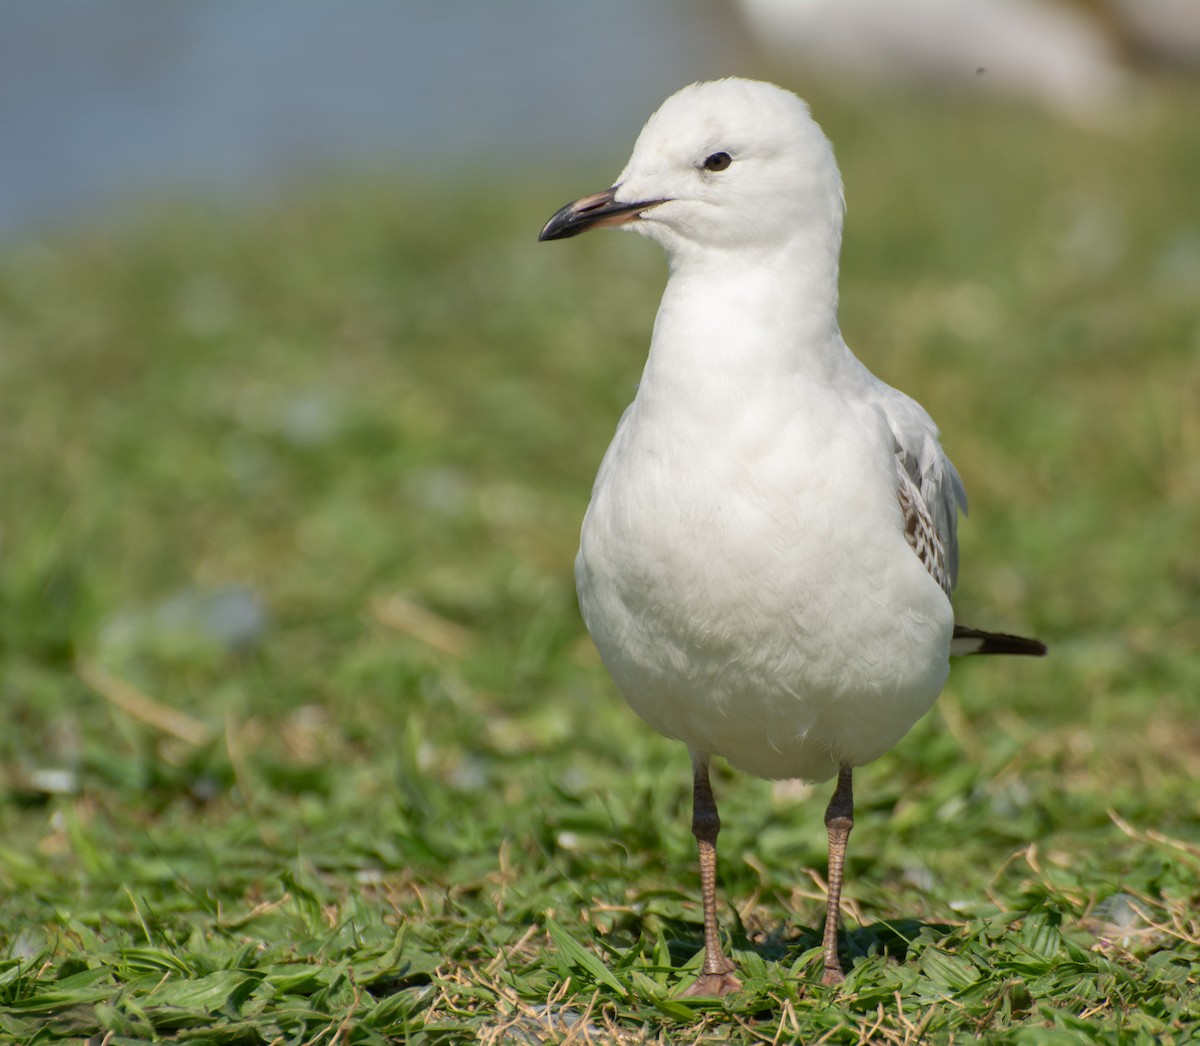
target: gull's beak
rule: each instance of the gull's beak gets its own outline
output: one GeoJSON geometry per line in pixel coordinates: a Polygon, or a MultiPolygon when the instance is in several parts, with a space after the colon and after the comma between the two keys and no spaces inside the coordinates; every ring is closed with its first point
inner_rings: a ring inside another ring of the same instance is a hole
{"type": "Polygon", "coordinates": [[[620,204],[613,199],[618,187],[613,187],[604,191],[587,196],[566,205],[553,215],[540,232],[538,239],[544,241],[572,237],[595,227],[620,225],[638,219],[643,211],[666,201],[654,200],[620,204]]]}

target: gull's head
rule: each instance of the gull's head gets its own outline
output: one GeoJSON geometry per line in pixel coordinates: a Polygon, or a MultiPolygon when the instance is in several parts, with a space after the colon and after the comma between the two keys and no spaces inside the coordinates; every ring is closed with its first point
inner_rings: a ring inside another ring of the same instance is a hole
{"type": "Polygon", "coordinates": [[[828,237],[837,248],[844,208],[841,180],[830,143],[798,96],[774,85],[740,78],[692,84],[668,98],[642,129],[627,165],[611,188],[570,203],[554,215],[539,234],[542,240],[565,238],[598,226],[620,226],[659,241],[671,255],[705,249],[772,251],[798,238],[828,237]]]}

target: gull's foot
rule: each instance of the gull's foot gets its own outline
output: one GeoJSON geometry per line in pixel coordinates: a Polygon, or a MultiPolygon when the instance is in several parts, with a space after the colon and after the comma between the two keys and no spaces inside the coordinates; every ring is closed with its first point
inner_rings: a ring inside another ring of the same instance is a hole
{"type": "Polygon", "coordinates": [[[727,972],[715,973],[702,973],[695,982],[681,993],[680,998],[701,997],[712,997],[719,998],[738,990],[742,987],[742,982],[734,975],[732,962],[727,972]]]}
{"type": "MultiPolygon", "coordinates": [[[[704,970],[693,984],[681,993],[681,997],[722,997],[741,988],[743,983],[735,976],[736,965],[727,957],[722,954],[714,965],[721,967],[715,971],[704,970]]],[[[705,966],[710,965],[706,960],[705,966]]]]}
{"type": "Polygon", "coordinates": [[[838,986],[844,983],[845,977],[840,965],[831,967],[827,965],[824,969],[821,983],[825,986],[830,987],[838,986]]]}

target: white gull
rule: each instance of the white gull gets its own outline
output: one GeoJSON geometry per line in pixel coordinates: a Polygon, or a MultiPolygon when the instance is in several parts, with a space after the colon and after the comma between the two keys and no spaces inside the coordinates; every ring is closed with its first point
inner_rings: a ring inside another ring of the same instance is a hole
{"type": "Polygon", "coordinates": [[[644,234],[666,248],[670,270],[641,383],[602,462],[582,529],[575,577],[584,621],[621,694],[646,723],[689,746],[694,770],[694,833],[698,841],[705,926],[705,965],[689,994],[720,995],[740,986],[718,937],[715,907],[716,839],[720,824],[708,777],[712,755],[763,778],[839,779],[828,809],[829,877],[823,980],[842,981],[836,936],[845,847],[852,822],[851,772],[889,750],[931,706],[945,683],[951,653],[1045,653],[1040,642],[956,626],[950,600],[957,572],[956,520],[966,500],[958,474],[940,446],[937,428],[920,404],[876,378],[848,349],[839,331],[837,278],[844,207],[841,179],[831,145],[798,97],[771,84],[728,78],[689,86],[669,98],[645,125],[615,186],[562,207],[542,229],[541,240],[565,238],[597,226],[618,226],[644,234]]]}

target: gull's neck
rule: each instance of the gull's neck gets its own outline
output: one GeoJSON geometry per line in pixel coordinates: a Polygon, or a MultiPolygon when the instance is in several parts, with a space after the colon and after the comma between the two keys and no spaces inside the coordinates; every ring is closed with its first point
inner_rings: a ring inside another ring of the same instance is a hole
{"type": "Polygon", "coordinates": [[[782,380],[797,379],[823,384],[836,383],[853,360],[842,339],[838,324],[838,259],[841,230],[831,230],[828,235],[795,239],[768,251],[742,252],[697,248],[687,243],[670,251],[670,275],[656,319],[650,351],[639,392],[639,399],[654,399],[660,394],[676,402],[744,394],[782,380]]]}

